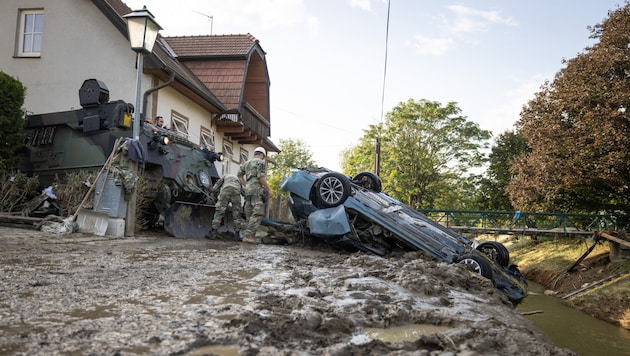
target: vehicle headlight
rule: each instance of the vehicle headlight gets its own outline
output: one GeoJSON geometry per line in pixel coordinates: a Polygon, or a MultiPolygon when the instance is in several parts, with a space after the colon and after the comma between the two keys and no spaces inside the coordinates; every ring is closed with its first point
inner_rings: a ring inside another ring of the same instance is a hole
{"type": "Polygon", "coordinates": [[[208,188],[212,187],[211,186],[211,181],[209,175],[204,171],[200,171],[198,175],[200,183],[201,183],[203,187],[208,188]]]}

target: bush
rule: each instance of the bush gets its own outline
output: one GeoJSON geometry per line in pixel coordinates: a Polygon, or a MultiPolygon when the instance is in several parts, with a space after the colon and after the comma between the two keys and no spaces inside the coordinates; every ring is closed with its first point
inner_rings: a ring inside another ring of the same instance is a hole
{"type": "Polygon", "coordinates": [[[0,70],[0,126],[3,132],[3,139],[0,143],[0,170],[5,171],[10,171],[16,168],[19,162],[24,145],[23,143],[24,135],[23,130],[24,124],[22,108],[24,101],[26,90],[22,83],[0,70]]]}

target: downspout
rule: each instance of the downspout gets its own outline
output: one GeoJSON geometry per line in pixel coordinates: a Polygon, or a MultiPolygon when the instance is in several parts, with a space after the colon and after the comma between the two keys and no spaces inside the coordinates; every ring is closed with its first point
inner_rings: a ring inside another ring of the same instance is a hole
{"type": "Polygon", "coordinates": [[[148,100],[148,96],[152,93],[163,88],[168,86],[172,84],[175,78],[175,71],[171,71],[169,80],[163,84],[155,87],[151,88],[144,92],[143,97],[143,105],[142,110],[141,117],[145,118],[146,108],[148,100]]]}

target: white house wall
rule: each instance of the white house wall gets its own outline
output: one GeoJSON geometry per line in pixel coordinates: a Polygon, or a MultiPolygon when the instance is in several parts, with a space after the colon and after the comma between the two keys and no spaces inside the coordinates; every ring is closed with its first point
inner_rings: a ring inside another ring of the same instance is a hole
{"type": "MultiPolygon", "coordinates": [[[[211,117],[209,112],[198,105],[191,100],[170,87],[166,87],[156,92],[158,97],[157,104],[157,109],[155,113],[151,113],[152,116],[160,115],[165,118],[165,122],[170,128],[170,117],[173,110],[188,119],[189,140],[196,143],[200,143],[200,138],[199,134],[201,125],[210,128],[211,117]]],[[[147,106],[149,108],[152,106],[150,101],[147,106]]]]}
{"type": "MultiPolygon", "coordinates": [[[[111,100],[123,100],[135,105],[136,81],[136,54],[130,48],[128,40],[90,0],[0,0],[0,70],[20,80],[27,88],[24,109],[32,114],[70,110],[80,107],[78,92],[84,80],[93,78],[104,82],[108,88],[111,100]],[[44,18],[41,56],[34,58],[15,57],[19,14],[21,9],[44,9],[44,18]]],[[[148,97],[146,115],[151,118],[160,114],[170,121],[171,111],[176,111],[189,119],[189,140],[200,143],[200,126],[210,127],[210,113],[174,89],[166,86],[148,97]]],[[[217,163],[218,172],[236,173],[241,147],[237,142],[233,142],[234,161],[217,163]]],[[[155,85],[150,75],[143,75],[141,94],[155,85]]],[[[222,150],[224,137],[215,130],[215,145],[218,152],[222,150]]],[[[254,146],[246,144],[245,149],[252,158],[254,146]]]]}
{"type": "MultiPolygon", "coordinates": [[[[124,35],[120,33],[106,17],[90,0],[1,0],[0,5],[0,40],[3,50],[0,56],[0,69],[20,81],[28,88],[23,109],[33,113],[38,113],[68,110],[79,107],[78,91],[84,80],[93,78],[101,80],[107,85],[112,99],[122,99],[135,104],[136,57],[124,35]],[[44,18],[41,57],[33,58],[21,58],[15,56],[15,52],[20,9],[44,9],[44,18]]],[[[143,80],[143,90],[151,83],[146,75],[143,80]]]]}

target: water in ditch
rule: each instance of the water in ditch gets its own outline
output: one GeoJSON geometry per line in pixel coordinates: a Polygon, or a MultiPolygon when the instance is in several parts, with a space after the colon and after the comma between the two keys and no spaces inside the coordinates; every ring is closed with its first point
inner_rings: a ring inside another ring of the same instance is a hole
{"type": "Polygon", "coordinates": [[[523,313],[537,311],[541,311],[541,313],[527,315],[557,346],[570,349],[581,356],[599,355],[614,356],[630,356],[630,331],[592,317],[585,313],[565,305],[560,298],[544,295],[544,287],[529,281],[529,294],[516,310],[523,313]]]}

